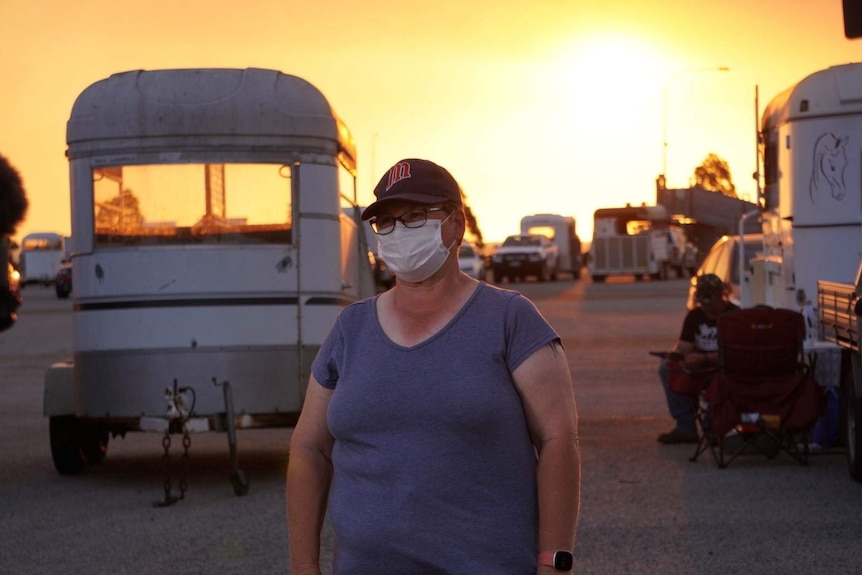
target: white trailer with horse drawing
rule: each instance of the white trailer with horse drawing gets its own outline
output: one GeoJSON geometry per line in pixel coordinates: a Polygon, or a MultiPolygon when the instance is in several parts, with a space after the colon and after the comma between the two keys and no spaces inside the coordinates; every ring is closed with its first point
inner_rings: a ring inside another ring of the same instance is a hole
{"type": "Polygon", "coordinates": [[[850,476],[862,482],[862,361],[859,350],[854,306],[858,271],[862,260],[862,81],[862,63],[835,66],[812,73],[772,99],[762,116],[760,138],[763,161],[764,190],[761,202],[763,209],[759,214],[763,229],[763,254],[750,260],[746,285],[751,303],[798,310],[810,317],[807,349],[816,360],[816,377],[821,385],[839,390],[839,427],[846,448],[850,476]]]}
{"type": "MultiPolygon", "coordinates": [[[[44,413],[49,417],[52,457],[59,473],[76,473],[104,459],[109,438],[135,431],[156,431],[169,446],[172,434],[182,434],[184,445],[194,431],[227,431],[231,457],[231,481],[237,495],[247,492],[248,484],[236,461],[236,429],[292,426],[300,413],[311,362],[342,306],[374,294],[374,284],[356,196],[356,155],[350,134],[319,90],[301,78],[263,69],[177,69],[118,73],[92,84],[76,98],[66,130],[71,177],[74,360],[51,367],[46,374],[44,413]]],[[[175,500],[166,488],[165,503],[175,500]]]]}

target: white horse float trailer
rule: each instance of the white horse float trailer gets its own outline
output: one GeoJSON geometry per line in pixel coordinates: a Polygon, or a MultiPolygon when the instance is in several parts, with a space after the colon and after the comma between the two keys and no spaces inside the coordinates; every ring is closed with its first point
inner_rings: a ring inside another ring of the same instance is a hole
{"type": "MultiPolygon", "coordinates": [[[[104,459],[109,438],[135,431],[161,432],[166,455],[172,434],[182,434],[186,448],[192,431],[227,431],[231,458],[231,481],[238,496],[247,492],[248,483],[236,459],[236,429],[293,426],[301,409],[311,362],[341,307],[375,293],[356,195],[356,157],[351,135],[319,90],[301,78],[263,69],[178,69],[118,73],[91,85],[76,98],[67,127],[72,209],[73,361],[52,366],[45,375],[44,414],[50,418],[50,440],[54,465],[61,474],[72,474],[104,459]]],[[[166,478],[165,503],[174,501],[166,478]]]]}

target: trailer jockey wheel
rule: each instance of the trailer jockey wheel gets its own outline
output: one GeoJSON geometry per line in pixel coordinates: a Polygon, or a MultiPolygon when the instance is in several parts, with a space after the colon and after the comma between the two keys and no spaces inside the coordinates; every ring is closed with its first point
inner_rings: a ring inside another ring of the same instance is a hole
{"type": "Polygon", "coordinates": [[[242,469],[231,473],[231,482],[235,495],[240,496],[247,495],[249,488],[249,483],[242,469]]]}

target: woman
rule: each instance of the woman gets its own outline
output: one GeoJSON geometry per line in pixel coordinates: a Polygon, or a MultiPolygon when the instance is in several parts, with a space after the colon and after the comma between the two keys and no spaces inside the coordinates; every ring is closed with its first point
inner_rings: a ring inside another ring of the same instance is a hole
{"type": "Polygon", "coordinates": [[[427,160],[406,159],[392,166],[374,190],[377,200],[361,214],[378,235],[380,256],[395,273],[396,283],[390,291],[344,308],[315,360],[303,410],[292,437],[287,478],[287,504],[291,566],[295,574],[320,574],[320,532],[328,509],[335,537],[333,572],[339,574],[422,573],[542,574],[570,572],[579,505],[580,476],[576,409],[568,365],[558,337],[529,300],[514,291],[498,289],[461,273],[456,251],[463,238],[466,222],[459,185],[445,169],[427,160]]]}

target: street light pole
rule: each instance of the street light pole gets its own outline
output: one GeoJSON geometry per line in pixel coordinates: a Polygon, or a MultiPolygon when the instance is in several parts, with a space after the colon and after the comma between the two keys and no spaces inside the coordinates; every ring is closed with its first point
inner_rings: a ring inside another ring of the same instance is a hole
{"type": "Polygon", "coordinates": [[[665,182],[667,181],[667,166],[668,130],[667,126],[668,120],[668,90],[673,82],[683,76],[697,73],[714,72],[724,72],[729,71],[729,67],[725,66],[718,67],[696,68],[690,68],[682,70],[672,75],[664,84],[662,90],[662,115],[663,119],[662,128],[663,151],[661,179],[665,182]]]}
{"type": "Polygon", "coordinates": [[[378,177],[376,170],[376,155],[377,141],[379,134],[378,132],[374,132],[372,136],[371,151],[371,155],[370,180],[371,191],[373,191],[377,182],[376,178],[378,177]]]}

